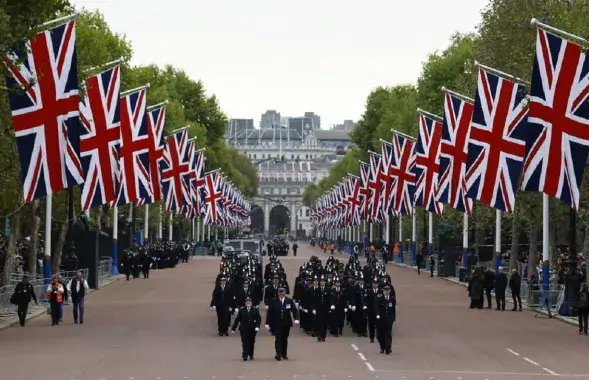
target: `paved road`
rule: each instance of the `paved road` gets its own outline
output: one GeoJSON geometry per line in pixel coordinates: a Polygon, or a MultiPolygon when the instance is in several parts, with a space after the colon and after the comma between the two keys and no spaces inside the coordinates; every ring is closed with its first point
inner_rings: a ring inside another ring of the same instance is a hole
{"type": "MultiPolygon", "coordinates": [[[[75,325],[70,321],[58,327],[50,327],[47,315],[35,319],[25,328],[16,327],[0,332],[0,378],[14,380],[108,380],[257,379],[337,379],[466,380],[470,379],[491,380],[536,379],[555,377],[560,379],[589,377],[586,362],[589,349],[589,338],[576,335],[576,331],[563,323],[544,319],[534,319],[531,312],[515,313],[490,310],[468,310],[464,288],[439,279],[419,276],[411,270],[391,266],[390,271],[399,299],[398,322],[395,326],[393,353],[390,357],[379,354],[377,345],[349,336],[330,338],[323,344],[295,330],[289,342],[289,361],[276,362],[273,358],[273,338],[264,332],[259,333],[255,361],[244,362],[240,360],[239,336],[217,337],[215,314],[209,310],[210,295],[219,260],[202,258],[172,270],[154,271],[150,280],[120,281],[92,295],[92,302],[88,302],[85,325],[75,325]]],[[[302,245],[298,258],[287,257],[282,260],[292,281],[301,262],[318,251],[302,245]]]]}

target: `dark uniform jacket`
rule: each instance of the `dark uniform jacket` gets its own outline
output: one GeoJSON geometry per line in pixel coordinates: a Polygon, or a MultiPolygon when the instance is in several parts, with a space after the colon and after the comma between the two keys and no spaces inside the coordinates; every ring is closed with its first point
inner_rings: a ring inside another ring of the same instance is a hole
{"type": "Polygon", "coordinates": [[[239,330],[243,332],[252,332],[255,328],[259,328],[261,323],[261,317],[259,309],[255,308],[252,306],[249,310],[245,307],[240,308],[238,313],[233,324],[232,329],[234,332],[236,329],[239,324],[239,330]]]}

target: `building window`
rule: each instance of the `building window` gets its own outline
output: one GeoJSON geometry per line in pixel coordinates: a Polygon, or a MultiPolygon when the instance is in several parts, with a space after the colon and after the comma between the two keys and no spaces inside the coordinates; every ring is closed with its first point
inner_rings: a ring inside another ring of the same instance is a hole
{"type": "Polygon", "coordinates": [[[310,217],[310,210],[308,209],[306,209],[306,214],[305,212],[306,216],[306,217],[310,217]]]}
{"type": "Polygon", "coordinates": [[[255,159],[257,158],[255,153],[253,156],[254,160],[255,159]]]}
{"type": "Polygon", "coordinates": [[[265,159],[265,154],[262,154],[262,159],[265,159]]]}

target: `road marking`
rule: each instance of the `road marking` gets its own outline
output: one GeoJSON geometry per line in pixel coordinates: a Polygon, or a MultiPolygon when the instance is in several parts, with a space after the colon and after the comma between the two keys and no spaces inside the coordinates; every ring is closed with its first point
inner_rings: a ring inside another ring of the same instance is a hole
{"type": "Polygon", "coordinates": [[[359,352],[358,354],[363,361],[366,361],[367,360],[365,356],[361,353],[359,352]]]}
{"type": "Polygon", "coordinates": [[[374,372],[375,372],[375,371],[374,367],[368,362],[366,361],[364,362],[369,371],[374,372]]]}
{"type": "Polygon", "coordinates": [[[352,348],[356,351],[359,351],[358,345],[357,347],[355,344],[351,344],[352,348]]]}
{"type": "Polygon", "coordinates": [[[475,371],[467,371],[459,370],[453,371],[431,370],[415,370],[393,369],[379,369],[374,372],[406,373],[421,374],[446,374],[475,375],[516,376],[545,377],[553,377],[553,376],[573,378],[589,378],[589,374],[559,374],[555,375],[545,372],[537,372],[533,373],[525,372],[497,372],[475,371]]]}
{"type": "Polygon", "coordinates": [[[507,348],[506,350],[515,355],[516,356],[522,357],[523,360],[527,361],[527,362],[536,366],[540,368],[551,375],[556,376],[560,376],[559,374],[547,368],[542,366],[537,362],[530,359],[526,357],[521,356],[520,354],[511,349],[507,348]]]}

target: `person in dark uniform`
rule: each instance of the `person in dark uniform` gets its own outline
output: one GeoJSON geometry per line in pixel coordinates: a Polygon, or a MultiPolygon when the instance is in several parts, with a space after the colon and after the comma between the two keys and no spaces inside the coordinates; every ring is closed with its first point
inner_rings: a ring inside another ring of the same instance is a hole
{"type": "Polygon", "coordinates": [[[266,321],[265,325],[266,329],[274,331],[275,341],[275,358],[278,362],[283,359],[288,359],[288,340],[290,329],[293,325],[293,318],[294,320],[294,324],[299,324],[299,313],[293,300],[285,296],[285,288],[279,288],[278,294],[278,298],[273,299],[270,304],[266,317],[266,321]]]}
{"type": "Polygon", "coordinates": [[[376,318],[378,321],[378,340],[380,344],[380,352],[388,355],[392,352],[391,348],[392,344],[392,330],[396,317],[396,301],[395,297],[391,295],[391,288],[389,285],[385,285],[383,289],[383,294],[378,298],[376,310],[376,318]]]}
{"type": "Polygon", "coordinates": [[[314,316],[315,327],[314,329],[316,337],[319,342],[324,342],[326,338],[329,319],[330,305],[330,291],[326,284],[325,278],[322,274],[319,287],[314,290],[314,295],[312,305],[312,313],[314,316]]]}
{"type": "Polygon", "coordinates": [[[29,282],[28,278],[26,275],[21,278],[23,279],[16,286],[13,294],[10,300],[12,304],[17,305],[17,312],[19,319],[19,324],[24,328],[29,305],[32,298],[37,305],[38,303],[37,298],[33,286],[29,282]]]}
{"type": "Polygon", "coordinates": [[[243,361],[252,360],[254,359],[254,350],[256,335],[259,330],[261,322],[261,317],[259,309],[252,307],[252,298],[248,297],[245,300],[245,306],[239,309],[231,330],[234,334],[239,324],[239,329],[242,342],[242,357],[243,361]]]}
{"type": "Polygon", "coordinates": [[[487,301],[487,308],[491,309],[492,307],[492,290],[494,290],[496,277],[494,271],[489,268],[485,268],[483,267],[484,272],[483,277],[483,279],[484,289],[487,301]]]}
{"type": "Polygon", "coordinates": [[[497,305],[496,310],[505,311],[505,306],[506,302],[505,298],[505,294],[508,282],[507,275],[503,271],[503,267],[499,267],[499,272],[496,277],[495,282],[495,291],[496,303],[497,305]]]}
{"type": "Polygon", "coordinates": [[[427,243],[423,243],[421,247],[420,251],[417,252],[416,257],[417,272],[419,276],[420,274],[420,270],[422,266],[424,257],[427,255],[428,250],[427,243]]]}
{"type": "Polygon", "coordinates": [[[430,274],[429,278],[430,277],[434,277],[435,261],[435,259],[432,253],[429,258],[430,274]]]}
{"type": "Polygon", "coordinates": [[[221,277],[219,286],[216,286],[212,294],[212,299],[210,305],[211,309],[216,311],[218,320],[218,336],[228,336],[228,330],[231,318],[231,313],[233,310],[233,303],[234,299],[230,287],[226,283],[226,277],[221,277]]]}
{"type": "Polygon", "coordinates": [[[141,261],[142,261],[142,266],[141,270],[143,275],[144,280],[149,278],[150,267],[151,263],[151,258],[147,253],[143,253],[141,261]]]}
{"type": "Polygon", "coordinates": [[[343,289],[340,286],[340,281],[337,277],[334,281],[334,287],[331,291],[330,302],[330,333],[336,337],[343,334],[343,329],[345,320],[345,316],[348,310],[346,296],[343,289]]]}
{"type": "Polygon", "coordinates": [[[293,254],[296,258],[297,254],[298,246],[296,242],[294,242],[292,247],[293,251],[293,254]]]}

